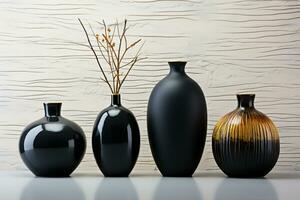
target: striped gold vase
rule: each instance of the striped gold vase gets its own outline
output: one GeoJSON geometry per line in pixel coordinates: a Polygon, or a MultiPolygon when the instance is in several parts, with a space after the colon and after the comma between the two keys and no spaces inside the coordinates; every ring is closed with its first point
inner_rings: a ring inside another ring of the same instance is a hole
{"type": "Polygon", "coordinates": [[[254,102],[255,94],[243,94],[241,95],[237,95],[238,103],[238,107],[233,111],[227,114],[218,121],[214,129],[212,139],[212,144],[213,154],[217,164],[224,173],[230,177],[261,177],[266,175],[274,166],[278,160],[280,149],[279,135],[276,127],[272,121],[264,114],[255,109],[254,102]]]}

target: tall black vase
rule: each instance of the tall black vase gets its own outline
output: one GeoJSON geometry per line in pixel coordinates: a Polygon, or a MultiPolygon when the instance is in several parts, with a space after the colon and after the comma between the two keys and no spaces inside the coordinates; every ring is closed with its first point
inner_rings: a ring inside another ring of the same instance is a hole
{"type": "Polygon", "coordinates": [[[170,73],[156,85],[151,94],[148,106],[147,121],[149,140],[152,153],[157,166],[163,176],[173,176],[177,177],[184,176],[192,176],[200,161],[203,151],[206,139],[207,123],[207,109],[204,95],[199,85],[184,72],[186,62],[169,62],[170,68],[170,73]]]}
{"type": "Polygon", "coordinates": [[[120,95],[112,95],[111,100],[111,105],[99,113],[94,125],[93,133],[92,138],[92,145],[95,159],[98,165],[104,176],[111,177],[125,177],[129,175],[133,168],[137,160],[139,152],[140,146],[140,134],[138,124],[132,112],[127,109],[121,105],[120,95]]]}
{"type": "Polygon", "coordinates": [[[75,123],[65,118],[60,115],[61,109],[61,103],[44,103],[45,117],[42,118],[32,123],[26,127],[21,135],[19,143],[19,149],[21,157],[25,164],[36,176],[55,177],[60,177],[69,176],[76,168],[80,163],[84,155],[86,148],[86,139],[83,130],[75,123]]]}

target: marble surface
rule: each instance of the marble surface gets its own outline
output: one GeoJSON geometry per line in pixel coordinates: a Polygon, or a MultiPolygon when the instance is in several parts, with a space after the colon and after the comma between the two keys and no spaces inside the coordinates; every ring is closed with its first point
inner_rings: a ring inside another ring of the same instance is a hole
{"type": "Polygon", "coordinates": [[[85,200],[89,199],[96,200],[104,200],[102,199],[117,200],[164,200],[168,199],[179,200],[206,200],[210,199],[217,200],[236,200],[240,199],[247,200],[256,200],[260,199],[265,200],[293,200],[299,199],[300,193],[300,173],[273,173],[262,179],[240,179],[226,178],[223,174],[207,173],[197,174],[192,178],[163,178],[159,176],[145,173],[134,173],[128,178],[105,178],[98,173],[85,172],[83,173],[75,173],[69,178],[40,178],[34,177],[29,171],[0,171],[0,199],[11,200],[85,200]]]}

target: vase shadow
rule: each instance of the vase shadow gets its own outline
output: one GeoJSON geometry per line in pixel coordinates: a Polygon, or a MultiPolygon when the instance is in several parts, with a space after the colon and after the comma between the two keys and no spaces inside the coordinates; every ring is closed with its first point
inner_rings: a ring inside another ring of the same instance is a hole
{"type": "Polygon", "coordinates": [[[125,177],[127,178],[105,178],[100,182],[94,198],[96,200],[108,199],[111,200],[139,200],[138,195],[135,187],[130,179],[130,178],[125,177]]]}
{"type": "Polygon", "coordinates": [[[238,200],[242,199],[245,200],[255,199],[274,200],[278,200],[278,197],[275,189],[271,182],[266,179],[262,178],[258,179],[241,179],[229,178],[225,178],[218,186],[216,190],[215,196],[214,200],[225,200],[223,199],[238,200]]]}
{"type": "Polygon", "coordinates": [[[32,180],[28,182],[26,186],[23,189],[20,198],[20,200],[70,200],[68,199],[77,200],[84,200],[85,198],[83,193],[79,185],[71,178],[33,178],[32,180]]]}
{"type": "Polygon", "coordinates": [[[161,178],[156,188],[154,193],[153,200],[165,200],[169,199],[176,200],[199,200],[203,199],[200,190],[199,190],[195,181],[193,178],[161,178]]]}

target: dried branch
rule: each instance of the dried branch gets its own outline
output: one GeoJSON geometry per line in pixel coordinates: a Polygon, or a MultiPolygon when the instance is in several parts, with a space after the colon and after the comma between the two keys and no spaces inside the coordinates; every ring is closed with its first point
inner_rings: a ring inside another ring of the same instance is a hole
{"type": "MultiPolygon", "coordinates": [[[[140,53],[141,50],[145,43],[143,43],[136,54],[136,55],[132,61],[131,61],[132,63],[127,71],[127,72],[124,77],[120,84],[118,91],[117,89],[118,94],[120,89],[127,77],[132,68],[139,59],[140,53]]],[[[142,60],[141,58],[140,60],[142,60]]]]}
{"type": "Polygon", "coordinates": [[[105,82],[107,83],[112,93],[113,93],[113,90],[110,83],[109,83],[104,71],[103,70],[103,69],[100,63],[97,55],[91,43],[90,39],[86,30],[81,20],[78,18],[79,21],[84,31],[88,41],[90,48],[92,51],[96,59],[98,65],[104,77],[105,82]]]}
{"type": "Polygon", "coordinates": [[[140,58],[140,52],[144,44],[141,45],[135,56],[131,58],[127,58],[126,63],[123,63],[127,54],[129,50],[134,48],[139,42],[140,44],[141,39],[139,39],[129,45],[126,34],[129,28],[127,26],[127,20],[124,21],[124,24],[121,31],[117,20],[114,25],[107,26],[104,19],[102,23],[98,22],[101,26],[105,27],[104,28],[104,32],[100,38],[99,34],[95,33],[91,26],[89,26],[97,42],[97,45],[101,55],[106,63],[109,65],[111,77],[112,77],[112,86],[107,78],[96,53],[93,47],[87,32],[83,24],[80,19],[78,19],[80,23],[83,28],[89,43],[89,48],[92,50],[97,62],[98,66],[99,66],[104,77],[105,78],[100,78],[109,85],[110,89],[113,94],[119,94],[121,88],[124,82],[128,76],[134,65],[139,61],[146,58],[140,58]],[[121,72],[121,70],[128,67],[129,66],[126,72],[121,72]],[[115,36],[118,35],[117,41],[115,41],[115,36]]]}
{"type": "Polygon", "coordinates": [[[93,35],[95,38],[96,39],[98,48],[102,56],[107,63],[108,61],[106,57],[105,57],[101,47],[99,43],[99,35],[95,34],[94,30],[93,29],[89,23],[89,26],[93,34],[93,35]]]}
{"type": "MultiPolygon", "coordinates": [[[[110,51],[108,44],[107,44],[105,49],[106,49],[107,54],[108,58],[108,63],[111,69],[112,72],[113,65],[112,67],[112,62],[110,51]]],[[[113,90],[115,94],[116,92],[115,81],[115,77],[113,73],[112,74],[113,90]]],[[[103,19],[103,23],[105,35],[107,35],[107,27],[105,22],[103,19]]],[[[104,43],[103,46],[105,47],[104,43]]]]}
{"type": "Polygon", "coordinates": [[[140,39],[130,45],[128,48],[127,46],[120,60],[121,63],[126,54],[129,50],[131,48],[132,48],[142,40],[140,39]]]}

